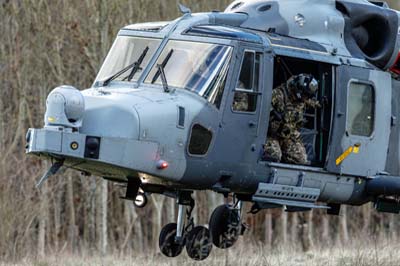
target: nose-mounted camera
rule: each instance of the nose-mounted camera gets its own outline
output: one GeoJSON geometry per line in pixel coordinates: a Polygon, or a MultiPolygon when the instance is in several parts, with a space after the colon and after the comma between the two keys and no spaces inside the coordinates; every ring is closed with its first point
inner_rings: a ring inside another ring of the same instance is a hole
{"type": "Polygon", "coordinates": [[[83,116],[85,109],[85,103],[84,98],[81,92],[77,89],[71,86],[61,86],[54,89],[49,95],[46,102],[47,106],[45,116],[45,127],[59,127],[72,129],[76,129],[82,127],[83,116]]]}

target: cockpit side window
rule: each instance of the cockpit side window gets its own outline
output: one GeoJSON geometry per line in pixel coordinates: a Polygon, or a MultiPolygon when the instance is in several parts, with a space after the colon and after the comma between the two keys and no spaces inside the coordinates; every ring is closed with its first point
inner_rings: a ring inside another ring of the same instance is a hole
{"type": "Polygon", "coordinates": [[[243,60],[240,74],[238,82],[236,88],[244,90],[249,90],[250,92],[253,88],[254,74],[254,67],[255,57],[253,52],[246,52],[244,57],[243,60]]]}
{"type": "Polygon", "coordinates": [[[253,51],[246,51],[244,54],[239,77],[235,90],[234,100],[232,106],[232,110],[236,112],[255,112],[257,107],[258,89],[260,68],[261,54],[253,51]]]}

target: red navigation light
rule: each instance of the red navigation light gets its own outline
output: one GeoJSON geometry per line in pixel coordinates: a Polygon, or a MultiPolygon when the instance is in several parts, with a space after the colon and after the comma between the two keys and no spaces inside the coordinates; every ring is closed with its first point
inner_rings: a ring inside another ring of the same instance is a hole
{"type": "Polygon", "coordinates": [[[389,70],[395,74],[400,75],[400,51],[399,54],[398,54],[395,62],[392,67],[391,66],[389,70]]]}
{"type": "Polygon", "coordinates": [[[169,165],[168,162],[164,161],[165,160],[161,160],[157,162],[157,168],[161,170],[168,168],[169,165]]]}

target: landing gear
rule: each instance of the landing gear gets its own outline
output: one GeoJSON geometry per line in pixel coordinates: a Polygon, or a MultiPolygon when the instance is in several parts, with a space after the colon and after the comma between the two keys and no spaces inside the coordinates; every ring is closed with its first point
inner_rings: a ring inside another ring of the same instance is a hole
{"type": "Polygon", "coordinates": [[[176,241],[177,225],[176,223],[170,223],[163,227],[163,228],[160,233],[159,240],[159,246],[161,251],[165,256],[170,257],[175,257],[181,254],[182,251],[184,246],[183,243],[179,242],[176,241]]]}
{"type": "Polygon", "coordinates": [[[240,201],[234,200],[234,205],[221,205],[215,209],[210,218],[209,229],[203,226],[195,226],[191,216],[194,206],[194,201],[191,197],[191,192],[180,192],[177,196],[177,202],[179,207],[177,223],[167,224],[161,231],[159,239],[159,246],[162,253],[168,257],[175,257],[179,255],[185,246],[189,257],[195,260],[200,261],[205,259],[210,255],[213,245],[221,249],[225,249],[233,246],[238,239],[243,233],[245,228],[241,221],[241,210],[242,206],[240,201]]]}
{"type": "Polygon", "coordinates": [[[206,227],[200,226],[196,226],[195,228],[188,233],[186,243],[186,250],[190,258],[200,261],[205,259],[210,255],[212,248],[212,243],[211,236],[209,231],[206,227]]]}
{"type": "Polygon", "coordinates": [[[185,246],[188,254],[192,259],[200,261],[206,259],[209,255],[211,253],[212,247],[211,235],[208,229],[202,226],[194,226],[193,218],[191,216],[194,206],[194,202],[191,197],[191,193],[181,193],[178,197],[178,219],[177,223],[168,224],[161,230],[159,240],[159,246],[162,253],[168,257],[175,257],[180,254],[185,246]],[[190,209],[186,210],[187,206],[190,209]]]}
{"type": "Polygon", "coordinates": [[[210,229],[212,237],[213,244],[217,247],[223,249],[229,248],[233,246],[238,239],[241,233],[242,227],[240,215],[240,209],[226,205],[221,205],[215,209],[211,216],[209,224],[210,229]]]}

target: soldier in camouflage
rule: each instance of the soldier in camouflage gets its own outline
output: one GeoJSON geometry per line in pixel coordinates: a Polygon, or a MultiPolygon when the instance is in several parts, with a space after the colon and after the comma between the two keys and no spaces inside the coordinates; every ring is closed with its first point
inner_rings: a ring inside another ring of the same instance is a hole
{"type": "Polygon", "coordinates": [[[248,111],[249,107],[248,99],[248,95],[246,93],[242,92],[235,92],[233,106],[233,110],[235,111],[244,112],[248,111]]]}
{"type": "Polygon", "coordinates": [[[318,89],[318,83],[311,75],[303,74],[292,76],[289,80],[273,90],[272,95],[270,115],[270,120],[267,143],[264,146],[264,159],[276,162],[283,162],[293,164],[309,164],[305,147],[301,138],[300,130],[304,123],[304,113],[307,108],[316,108],[321,106],[315,98],[316,93],[318,89]]]}

